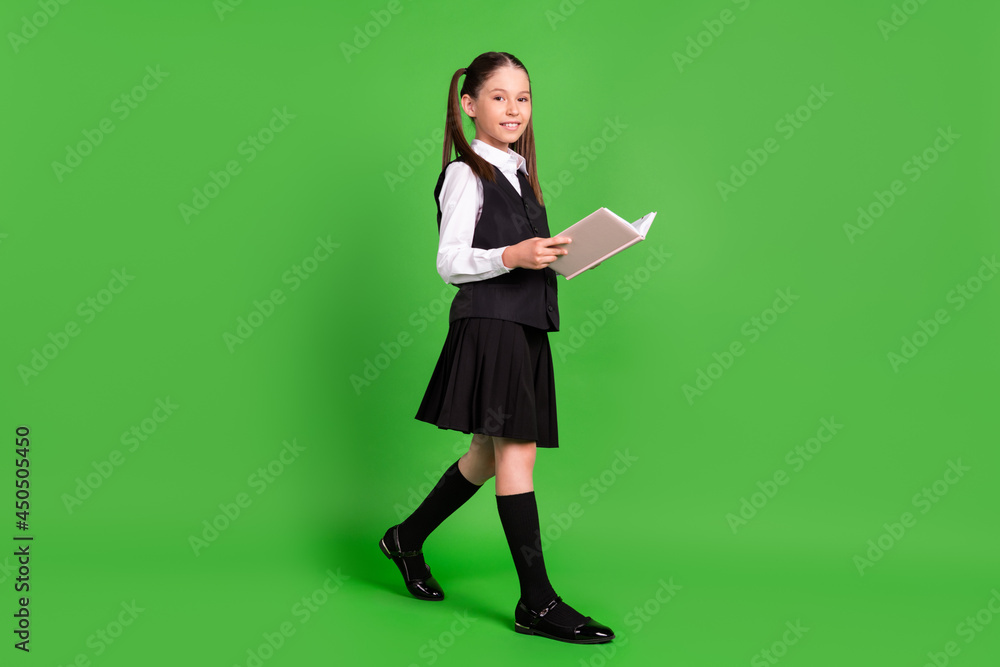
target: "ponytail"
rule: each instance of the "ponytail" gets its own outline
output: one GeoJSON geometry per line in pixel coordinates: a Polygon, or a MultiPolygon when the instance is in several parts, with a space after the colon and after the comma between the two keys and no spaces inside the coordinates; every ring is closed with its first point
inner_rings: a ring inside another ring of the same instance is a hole
{"type": "MultiPolygon", "coordinates": [[[[495,173],[492,164],[477,154],[466,139],[462,124],[461,96],[467,94],[476,98],[484,81],[497,69],[504,66],[515,66],[527,72],[523,64],[513,55],[503,52],[488,52],[476,57],[469,67],[456,70],[452,77],[449,90],[443,146],[442,170],[451,162],[453,145],[457,159],[466,163],[479,178],[495,182],[495,173]],[[458,88],[458,80],[462,75],[466,77],[461,89],[458,88]]],[[[528,179],[539,205],[544,206],[540,184],[536,171],[536,161],[532,114],[522,135],[514,145],[513,150],[525,158],[528,179]]]]}

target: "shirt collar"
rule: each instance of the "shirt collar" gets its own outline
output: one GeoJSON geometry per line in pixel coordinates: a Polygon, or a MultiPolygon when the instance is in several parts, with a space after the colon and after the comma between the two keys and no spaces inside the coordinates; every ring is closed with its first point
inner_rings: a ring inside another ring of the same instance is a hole
{"type": "Polygon", "coordinates": [[[526,163],[526,159],[516,152],[508,147],[506,152],[496,148],[485,142],[474,138],[470,145],[476,153],[506,173],[513,174],[518,170],[523,172],[527,177],[526,163]]]}

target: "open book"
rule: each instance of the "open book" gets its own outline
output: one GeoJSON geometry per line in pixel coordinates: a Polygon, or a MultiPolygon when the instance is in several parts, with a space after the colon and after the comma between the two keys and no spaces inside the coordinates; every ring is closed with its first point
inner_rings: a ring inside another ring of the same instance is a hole
{"type": "Polygon", "coordinates": [[[608,209],[602,207],[555,236],[565,236],[572,239],[572,243],[558,246],[569,250],[568,254],[559,256],[548,266],[568,280],[587,270],[645,238],[656,214],[652,212],[631,224],[608,209]]]}

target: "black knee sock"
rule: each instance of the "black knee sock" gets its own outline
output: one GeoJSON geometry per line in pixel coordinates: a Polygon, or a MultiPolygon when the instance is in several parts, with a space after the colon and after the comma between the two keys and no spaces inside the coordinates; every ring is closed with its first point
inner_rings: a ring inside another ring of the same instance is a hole
{"type": "MultiPolygon", "coordinates": [[[[521,600],[530,610],[539,611],[555,598],[556,594],[547,577],[541,546],[539,522],[535,495],[533,491],[519,494],[496,496],[498,511],[518,575],[521,592],[521,600]]],[[[557,624],[578,625],[584,621],[584,617],[566,603],[560,603],[548,618],[557,624]]]]}
{"type": "MultiPolygon", "coordinates": [[[[469,499],[481,486],[472,483],[463,476],[456,461],[443,474],[435,486],[417,509],[398,526],[398,535],[402,551],[420,551],[427,536],[449,516],[469,499]]],[[[408,564],[420,568],[425,568],[422,556],[407,557],[408,564]]]]}

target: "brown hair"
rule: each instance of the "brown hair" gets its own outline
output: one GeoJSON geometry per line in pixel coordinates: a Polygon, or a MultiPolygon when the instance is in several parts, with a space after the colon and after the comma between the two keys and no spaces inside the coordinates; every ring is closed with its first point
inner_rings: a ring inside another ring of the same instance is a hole
{"type": "MultiPolygon", "coordinates": [[[[450,163],[453,143],[457,159],[466,163],[480,179],[495,181],[495,172],[493,166],[472,149],[463,132],[460,100],[463,95],[467,94],[474,98],[478,97],[482,85],[496,70],[506,66],[516,67],[528,74],[524,64],[514,56],[505,52],[489,52],[478,55],[467,68],[460,68],[452,75],[448,99],[442,169],[450,163]],[[464,74],[466,78],[459,92],[457,85],[458,78],[464,74]]],[[[540,205],[544,206],[540,184],[537,176],[532,114],[522,135],[513,146],[513,150],[525,158],[528,180],[540,205]]]]}

